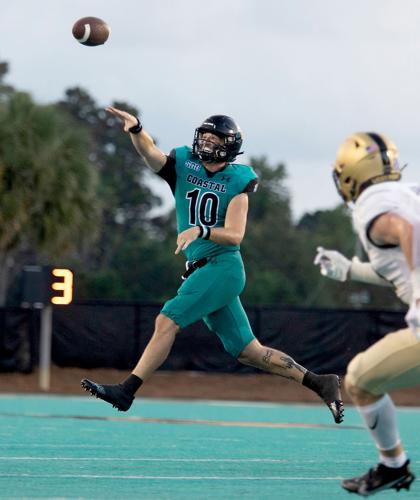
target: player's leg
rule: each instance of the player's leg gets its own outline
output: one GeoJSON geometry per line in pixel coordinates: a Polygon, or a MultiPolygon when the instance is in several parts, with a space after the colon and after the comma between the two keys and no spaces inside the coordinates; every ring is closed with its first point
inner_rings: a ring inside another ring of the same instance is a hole
{"type": "Polygon", "coordinates": [[[161,365],[166,359],[171,349],[177,333],[179,331],[179,327],[174,321],[160,313],[155,320],[155,327],[153,335],[146,347],[136,366],[129,377],[119,384],[101,384],[88,379],[83,379],[81,383],[82,387],[93,395],[109,403],[114,407],[121,411],[127,411],[130,407],[134,399],[135,394],[145,380],[147,380],[161,365]]]}
{"type": "Polygon", "coordinates": [[[265,371],[293,380],[303,385],[317,394],[325,403],[329,408],[332,413],[336,423],[342,423],[344,412],[340,388],[340,380],[338,376],[334,374],[317,375],[298,364],[295,360],[285,353],[272,348],[261,345],[257,340],[253,340],[241,353],[238,360],[245,364],[253,366],[265,371]]]}
{"type": "Polygon", "coordinates": [[[296,362],[288,355],[275,349],[264,346],[256,339],[254,339],[242,350],[237,360],[244,364],[255,367],[267,372],[275,374],[302,384],[304,377],[308,370],[296,362]]]}
{"type": "Polygon", "coordinates": [[[408,467],[408,460],[401,443],[397,424],[395,407],[388,394],[390,390],[418,385],[420,380],[420,343],[408,328],[386,336],[365,351],[357,355],[349,364],[345,381],[347,390],[354,403],[357,407],[379,451],[379,464],[363,475],[343,481],[343,486],[346,490],[361,494],[372,494],[383,489],[391,488],[400,489],[409,487],[414,478],[408,467]]]}
{"type": "Polygon", "coordinates": [[[207,316],[205,321],[209,328],[219,336],[227,352],[243,363],[292,380],[304,385],[318,394],[327,405],[332,413],[336,423],[340,423],[343,418],[343,406],[341,398],[339,378],[335,375],[316,375],[297,363],[288,355],[280,351],[261,345],[254,336],[246,314],[238,296],[233,301],[224,307],[207,316]]]}
{"type": "Polygon", "coordinates": [[[161,366],[168,356],[175,340],[176,335],[180,328],[174,321],[163,314],[159,314],[156,319],[154,332],[152,337],[147,345],[136,366],[131,373],[143,381],[145,381],[161,366]]]}
{"type": "Polygon", "coordinates": [[[135,394],[145,380],[149,378],[153,373],[165,360],[168,355],[179,330],[197,321],[213,311],[222,307],[242,291],[245,282],[241,258],[238,252],[233,252],[212,258],[204,267],[197,270],[182,284],[174,298],[166,302],[155,323],[155,331],[146,348],[130,376],[120,384],[100,384],[87,379],[82,379],[82,387],[97,397],[111,404],[122,411],[128,410],[132,403],[135,394]]]}

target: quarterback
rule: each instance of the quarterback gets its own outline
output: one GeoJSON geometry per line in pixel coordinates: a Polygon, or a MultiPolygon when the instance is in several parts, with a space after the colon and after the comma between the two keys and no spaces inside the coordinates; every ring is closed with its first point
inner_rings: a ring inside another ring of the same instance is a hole
{"type": "Polygon", "coordinates": [[[240,252],[240,244],[245,234],[248,206],[248,194],[256,190],[257,177],[253,169],[246,165],[234,163],[242,145],[242,132],[234,119],[224,115],[214,115],[205,120],[195,131],[192,148],[185,146],[176,148],[167,156],[157,147],[151,137],[143,128],[138,118],[124,111],[110,107],[106,110],[123,122],[125,131],[129,133],[134,146],[150,168],[168,183],[174,196],[178,230],[175,254],[183,252],[187,259],[187,269],[183,276],[184,280],[175,297],[165,303],[155,322],[154,333],[132,373],[120,384],[104,385],[85,379],[81,383],[85,389],[122,411],[128,410],[138,389],[165,360],[171,349],[177,333],[183,328],[201,319],[218,336],[227,352],[243,363],[293,380],[316,392],[332,412],[335,422],[340,423],[343,417],[339,378],[335,374],[317,375],[305,369],[284,353],[264,346],[255,338],[239,297],[245,285],[245,274],[240,252]]]}
{"type": "Polygon", "coordinates": [[[320,265],[322,275],[341,281],[349,279],[368,283],[393,287],[398,297],[409,306],[406,318],[407,327],[389,334],[352,359],[348,366],[345,381],[346,389],[360,413],[379,451],[379,463],[364,475],[344,480],[342,484],[344,489],[365,497],[385,489],[408,489],[415,478],[409,467],[409,462],[400,439],[396,421],[396,412],[388,391],[420,385],[420,186],[400,182],[401,172],[398,163],[398,153],[394,144],[382,135],[371,132],[353,134],[339,148],[333,173],[338,191],[346,203],[351,203],[354,228],[369,258],[369,262],[362,262],[355,257],[351,261],[337,251],[319,248],[314,263],[320,265]]]}

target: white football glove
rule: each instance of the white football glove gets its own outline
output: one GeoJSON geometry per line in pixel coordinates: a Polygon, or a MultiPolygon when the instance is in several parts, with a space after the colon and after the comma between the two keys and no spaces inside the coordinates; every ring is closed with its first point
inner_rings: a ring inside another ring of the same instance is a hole
{"type": "Polygon", "coordinates": [[[410,307],[405,317],[405,321],[416,337],[416,338],[420,340],[420,300],[412,299],[410,307]]]}
{"type": "Polygon", "coordinates": [[[322,247],[317,247],[317,254],[314,260],[314,265],[319,265],[321,274],[332,279],[343,282],[347,280],[352,262],[336,250],[326,250],[322,247]]]}

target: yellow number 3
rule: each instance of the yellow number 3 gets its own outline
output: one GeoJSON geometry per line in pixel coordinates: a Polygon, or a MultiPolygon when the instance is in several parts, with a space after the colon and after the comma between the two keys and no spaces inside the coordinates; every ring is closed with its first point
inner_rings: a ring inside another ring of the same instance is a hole
{"type": "Polygon", "coordinates": [[[52,297],[50,301],[54,304],[65,305],[71,303],[73,298],[73,273],[69,269],[61,268],[54,268],[52,271],[53,276],[62,279],[59,281],[54,281],[52,284],[52,289],[61,292],[61,294],[52,297]]]}

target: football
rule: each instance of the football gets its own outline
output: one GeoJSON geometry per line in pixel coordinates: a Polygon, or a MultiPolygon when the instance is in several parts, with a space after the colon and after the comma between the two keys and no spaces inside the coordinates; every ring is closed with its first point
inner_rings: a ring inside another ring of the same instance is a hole
{"type": "Polygon", "coordinates": [[[72,29],[72,33],[75,39],[80,43],[87,46],[96,46],[104,44],[108,39],[110,32],[110,28],[106,22],[96,17],[84,17],[75,22],[72,29]]]}

